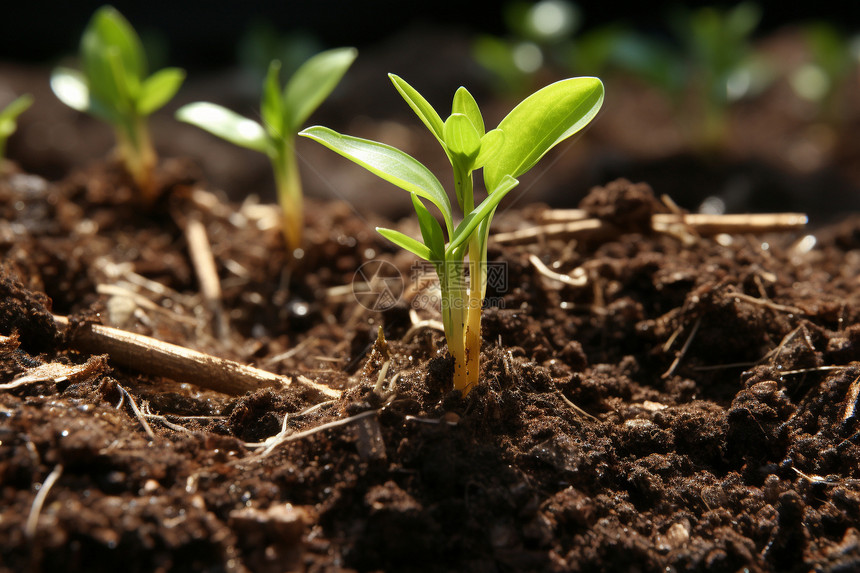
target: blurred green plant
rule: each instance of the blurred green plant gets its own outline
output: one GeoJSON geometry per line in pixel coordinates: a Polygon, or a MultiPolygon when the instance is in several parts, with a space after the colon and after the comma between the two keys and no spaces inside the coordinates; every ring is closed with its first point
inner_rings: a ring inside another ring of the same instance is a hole
{"type": "Polygon", "coordinates": [[[494,130],[487,131],[478,104],[463,86],[454,95],[451,114],[444,120],[419,92],[398,76],[390,74],[390,78],[399,93],[441,145],[453,168],[456,199],[464,217],[456,226],[449,198],[440,182],[426,167],[408,154],[385,144],[340,134],[326,127],[316,126],[303,130],[299,135],[311,138],[389,182],[409,192],[418,218],[423,242],[392,229],[377,228],[379,232],[394,243],[433,264],[440,282],[443,323],[449,351],[454,359],[454,387],[465,395],[477,385],[480,365],[481,317],[487,285],[487,246],[490,224],[498,204],[518,183],[517,178],[528,171],[551,149],[583,128],[595,117],[603,102],[605,88],[598,78],[571,78],[554,83],[532,94],[513,109],[494,130]],[[474,194],[473,172],[481,168],[488,196],[477,206],[474,194]],[[442,214],[445,230],[424,204],[426,199],[442,214]],[[465,258],[468,254],[469,281],[465,279],[465,258]]]}
{"type": "Polygon", "coordinates": [[[198,102],[185,105],[177,111],[176,117],[203,129],[234,144],[266,154],[271,159],[279,200],[283,213],[283,233],[290,253],[301,247],[303,230],[303,200],[301,182],[294,148],[296,135],[304,122],[332,92],[357,56],[355,48],[339,48],[320,53],[305,61],[286,83],[284,89],[280,87],[280,62],[272,60],[263,87],[261,106],[262,124],[223,107],[209,102],[198,102]]]}
{"type": "Polygon", "coordinates": [[[17,118],[33,104],[33,96],[26,94],[15,99],[0,111],[0,169],[5,159],[5,151],[8,138],[17,130],[17,118]]]}
{"type": "Polygon", "coordinates": [[[520,92],[527,88],[539,70],[553,68],[564,74],[591,75],[611,78],[617,74],[628,74],[638,78],[663,92],[679,112],[684,111],[683,126],[690,126],[688,136],[698,148],[707,150],[720,147],[725,143],[727,110],[735,102],[761,93],[775,78],[774,68],[752,48],[751,40],[761,18],[761,11],[757,5],[745,2],[726,9],[714,7],[676,9],[668,18],[673,38],[638,32],[626,24],[614,23],[580,31],[582,13],[576,5],[565,0],[544,0],[532,5],[517,3],[506,5],[505,17],[510,33],[508,38],[481,36],[473,44],[473,57],[496,77],[505,92],[520,92]]]}
{"type": "Polygon", "coordinates": [[[530,91],[532,80],[536,72],[565,52],[572,36],[581,25],[581,14],[577,5],[567,0],[542,0],[536,3],[514,2],[505,5],[503,14],[509,33],[505,38],[485,34],[478,37],[472,45],[472,58],[495,77],[500,92],[517,95],[530,91]]]}
{"type": "Polygon", "coordinates": [[[792,88],[797,95],[805,100],[813,102],[818,106],[820,118],[829,123],[838,123],[842,117],[842,103],[839,98],[843,95],[846,83],[860,63],[860,35],[849,36],[830,23],[821,21],[808,24],[804,27],[802,32],[810,56],[809,61],[789,73],[789,81],[792,88]]]}
{"type": "Polygon", "coordinates": [[[266,77],[271,62],[276,60],[281,63],[281,72],[289,78],[306,61],[324,49],[314,35],[305,30],[292,31],[288,33],[282,33],[268,20],[263,21],[254,21],[249,24],[239,41],[237,48],[237,55],[240,66],[255,77],[255,81],[261,81],[266,77]]]}
{"type": "Polygon", "coordinates": [[[682,9],[674,14],[670,21],[680,42],[685,71],[683,83],[698,94],[697,99],[701,105],[700,118],[695,139],[702,148],[709,149],[719,148],[725,143],[727,122],[727,110],[730,104],[761,93],[774,78],[773,67],[753,49],[752,37],[760,22],[762,13],[757,4],[743,2],[727,9],[705,7],[694,10],[682,9]]]}
{"type": "Polygon", "coordinates": [[[125,18],[112,6],[104,6],[95,12],[83,34],[80,47],[81,71],[60,67],[51,74],[51,87],[58,98],[73,109],[89,113],[111,124],[115,130],[121,160],[138,187],[145,201],[153,202],[157,194],[153,173],[157,163],[157,156],[151,141],[146,118],[167,103],[177,92],[185,77],[185,72],[178,68],[165,68],[148,76],[147,61],[139,36],[125,18]]]}

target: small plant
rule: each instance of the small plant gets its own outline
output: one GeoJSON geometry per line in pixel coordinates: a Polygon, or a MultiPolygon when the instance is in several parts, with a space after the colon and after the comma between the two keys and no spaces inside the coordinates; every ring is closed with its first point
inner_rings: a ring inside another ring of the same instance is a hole
{"type": "Polygon", "coordinates": [[[598,112],[603,102],[604,89],[600,79],[588,77],[567,79],[552,84],[531,95],[514,108],[495,129],[487,132],[477,102],[464,87],[458,89],[453,97],[452,113],[444,120],[418,91],[393,73],[391,79],[399,93],[440,143],[453,168],[456,198],[464,217],[456,226],[449,198],[440,182],[426,167],[408,154],[385,144],[340,134],[326,127],[316,125],[298,134],[313,139],[389,182],[411,193],[412,203],[417,214],[423,242],[392,229],[376,229],[384,236],[396,244],[433,264],[440,282],[443,323],[449,350],[454,360],[454,387],[466,395],[478,382],[481,314],[487,285],[486,274],[487,241],[491,220],[499,203],[518,183],[517,178],[533,167],[549,150],[587,125],[598,112]],[[473,172],[481,168],[488,196],[477,206],[473,190],[473,172]],[[424,202],[428,201],[440,211],[444,224],[444,229],[424,202]],[[465,280],[465,259],[468,254],[469,282],[465,280]]]}
{"type": "Polygon", "coordinates": [[[296,134],[306,120],[334,89],[357,56],[355,48],[339,48],[320,53],[307,60],[295,73],[281,90],[279,80],[280,62],[272,61],[263,88],[261,111],[263,125],[216,104],[201,102],[189,104],[179,109],[176,115],[178,119],[190,123],[237,145],[267,154],[273,166],[279,202],[282,208],[284,220],[283,231],[288,248],[292,251],[301,247],[303,223],[302,188],[294,148],[296,134]]]}
{"type": "Polygon", "coordinates": [[[166,68],[148,76],[146,56],[138,35],[125,18],[113,7],[105,6],[95,12],[83,34],[80,47],[81,71],[64,68],[55,69],[51,78],[52,89],[61,101],[74,109],[89,113],[111,124],[115,128],[120,158],[147,202],[154,201],[157,192],[153,176],[158,159],[152,144],[146,120],[148,116],[166,104],[177,92],[185,77],[185,72],[177,68],[166,68]]]}
{"type": "Polygon", "coordinates": [[[816,22],[806,25],[802,30],[811,60],[789,73],[789,82],[796,94],[802,98],[817,104],[821,119],[836,126],[843,118],[843,100],[847,85],[860,60],[860,35],[850,37],[841,32],[838,28],[827,22],[816,22]]]}
{"type": "Polygon", "coordinates": [[[761,19],[761,10],[755,3],[743,2],[728,9],[705,7],[691,11],[683,10],[676,14],[673,22],[676,34],[684,49],[684,54],[678,56],[687,60],[684,85],[688,85],[699,92],[702,117],[699,127],[698,142],[704,148],[716,148],[724,144],[726,135],[726,112],[730,104],[760,92],[771,82],[773,74],[769,65],[752,48],[751,39],[761,19]]]}
{"type": "Polygon", "coordinates": [[[528,88],[537,73],[547,64],[559,59],[560,54],[568,50],[572,36],[580,25],[582,19],[579,7],[568,0],[541,0],[535,3],[512,2],[505,5],[502,12],[509,32],[507,38],[484,34],[478,37],[472,47],[472,57],[495,77],[498,86],[503,91],[510,94],[528,93],[528,88]]]}
{"type": "Polygon", "coordinates": [[[8,139],[17,129],[17,118],[33,104],[33,98],[30,94],[25,94],[12,101],[4,109],[0,110],[0,168],[5,158],[5,153],[6,143],[8,139]]]}

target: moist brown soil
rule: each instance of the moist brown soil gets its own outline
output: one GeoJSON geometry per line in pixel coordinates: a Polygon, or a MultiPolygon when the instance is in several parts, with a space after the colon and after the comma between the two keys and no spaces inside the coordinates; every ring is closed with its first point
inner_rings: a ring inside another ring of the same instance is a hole
{"type": "MultiPolygon", "coordinates": [[[[814,231],[815,242],[801,233],[700,237],[687,228],[673,235],[652,233],[643,222],[662,207],[646,185],[620,181],[593,189],[581,206],[613,227],[599,238],[551,239],[514,247],[491,242],[490,263],[505,266],[505,280],[491,283],[484,315],[481,384],[465,398],[451,389],[452,367],[441,332],[415,321],[439,319],[429,290],[412,289],[412,257],[395,249],[372,230],[380,221],[341,202],[310,202],[304,252],[298,260],[285,253],[273,206],[230,203],[202,190],[183,162],[164,163],[162,201],[143,207],[116,165],[98,165],[55,184],[19,172],[0,177],[0,384],[0,556],[2,571],[372,571],[851,571],[860,567],[860,436],[856,411],[860,371],[860,218],[814,231]],[[109,325],[290,376],[292,384],[233,396],[123,367],[110,357],[81,352],[50,314],[109,325]],[[391,262],[406,279],[398,304],[380,312],[357,303],[350,285],[363,262],[391,262]],[[185,232],[192,218],[205,225],[222,288],[220,307],[204,302],[185,232]],[[536,269],[530,254],[560,274],[582,267],[588,284],[574,287],[536,269]],[[344,392],[329,400],[300,382],[303,378],[344,392]],[[288,439],[263,456],[260,444],[284,429],[288,439]]],[[[495,227],[501,231],[536,226],[543,208],[501,213],[495,227]]],[[[398,227],[417,233],[413,220],[398,227]]]]}

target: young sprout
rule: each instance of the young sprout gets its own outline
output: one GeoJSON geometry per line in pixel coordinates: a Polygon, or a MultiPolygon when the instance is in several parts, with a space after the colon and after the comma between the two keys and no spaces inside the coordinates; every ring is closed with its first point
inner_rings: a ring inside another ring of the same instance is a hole
{"type": "Polygon", "coordinates": [[[841,32],[836,26],[826,22],[815,22],[807,25],[802,29],[810,60],[792,71],[789,76],[789,81],[792,88],[799,97],[818,105],[818,112],[821,119],[836,126],[842,118],[842,99],[845,94],[845,89],[857,68],[860,52],[860,35],[850,37],[841,32]]]}
{"type": "Polygon", "coordinates": [[[17,118],[33,104],[33,96],[26,94],[17,98],[0,111],[0,168],[5,157],[5,151],[7,139],[17,130],[17,118]]]}
{"type": "Polygon", "coordinates": [[[335,88],[356,57],[358,52],[353,48],[339,48],[317,54],[302,64],[281,91],[279,80],[280,62],[272,61],[263,88],[261,111],[263,125],[216,104],[201,102],[189,104],[179,109],[176,115],[178,119],[190,123],[237,145],[267,154],[272,163],[278,195],[284,218],[283,230],[287,246],[291,252],[301,246],[303,225],[302,188],[294,148],[296,134],[306,120],[335,88]]]}
{"type": "Polygon", "coordinates": [[[185,72],[177,68],[166,68],[148,76],[146,57],[139,37],[125,18],[113,7],[105,6],[95,12],[83,34],[80,47],[81,71],[64,68],[55,69],[51,78],[51,87],[60,100],[74,109],[89,113],[111,124],[115,128],[120,158],[147,202],[152,202],[157,196],[153,173],[158,160],[150,138],[146,118],[167,103],[175,94],[184,80],[185,72]]]}
{"type": "Polygon", "coordinates": [[[761,9],[754,3],[742,2],[730,8],[703,7],[692,11],[679,11],[672,22],[689,61],[686,82],[699,90],[703,109],[699,138],[703,148],[717,148],[725,143],[727,109],[730,104],[763,91],[772,79],[772,72],[766,61],[753,50],[751,39],[761,19],[761,9]]]}
{"type": "Polygon", "coordinates": [[[594,118],[603,103],[604,89],[600,79],[587,77],[562,80],[537,91],[514,108],[494,130],[486,131],[480,109],[471,94],[462,86],[455,94],[451,113],[445,121],[415,89],[398,76],[390,75],[396,89],[440,143],[453,167],[456,199],[464,216],[456,225],[449,197],[436,177],[422,164],[404,152],[385,144],[340,134],[326,127],[316,125],[298,134],[315,140],[387,181],[411,193],[412,203],[417,214],[422,241],[391,229],[376,229],[386,238],[434,265],[440,282],[443,323],[449,351],[454,359],[454,387],[466,395],[478,382],[481,314],[487,285],[487,245],[490,222],[499,203],[518,183],[517,178],[533,167],[551,148],[580,130],[594,118]],[[473,190],[473,172],[481,168],[488,196],[477,205],[473,190]],[[436,207],[442,216],[444,228],[431,213],[425,201],[436,207]],[[469,281],[465,280],[465,260],[468,255],[469,281]]]}

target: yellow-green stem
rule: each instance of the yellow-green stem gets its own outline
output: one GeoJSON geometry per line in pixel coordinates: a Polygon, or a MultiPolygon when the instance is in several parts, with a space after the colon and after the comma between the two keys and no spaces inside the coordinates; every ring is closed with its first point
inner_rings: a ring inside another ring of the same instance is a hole
{"type": "MultiPolygon", "coordinates": [[[[458,344],[462,344],[462,356],[454,355],[455,365],[454,388],[460,390],[466,396],[478,383],[480,368],[481,326],[480,328],[482,300],[483,264],[482,251],[477,233],[473,233],[468,242],[470,277],[470,288],[467,296],[461,275],[460,282],[464,290],[460,292],[459,304],[461,308],[461,331],[457,334],[458,344]]],[[[473,183],[471,172],[455,167],[455,183],[463,212],[469,214],[474,208],[473,183]]],[[[462,270],[462,259],[457,264],[462,270]]],[[[452,345],[449,339],[449,350],[452,345]]]]}
{"type": "Polygon", "coordinates": [[[442,303],[443,321],[449,352],[454,360],[454,388],[466,393],[468,384],[466,352],[464,331],[466,326],[466,310],[464,306],[466,296],[462,257],[452,257],[454,258],[443,263],[443,273],[441,274],[443,299],[442,303]]]}
{"type": "Polygon", "coordinates": [[[466,394],[477,385],[480,371],[481,327],[481,321],[483,301],[484,282],[485,278],[484,265],[485,261],[481,255],[482,250],[476,231],[469,241],[470,288],[465,333],[465,350],[466,372],[467,379],[463,393],[466,394]]]}
{"type": "Polygon", "coordinates": [[[157,162],[157,155],[151,141],[145,117],[135,117],[129,119],[128,123],[117,127],[116,132],[120,157],[126,169],[138,188],[145,202],[151,204],[157,199],[157,190],[154,178],[154,173],[157,162]]]}
{"type": "Polygon", "coordinates": [[[294,140],[290,137],[272,158],[273,168],[275,174],[278,200],[283,212],[283,223],[282,228],[287,247],[290,253],[302,247],[303,227],[303,200],[301,182],[294,147],[294,140]]]}

